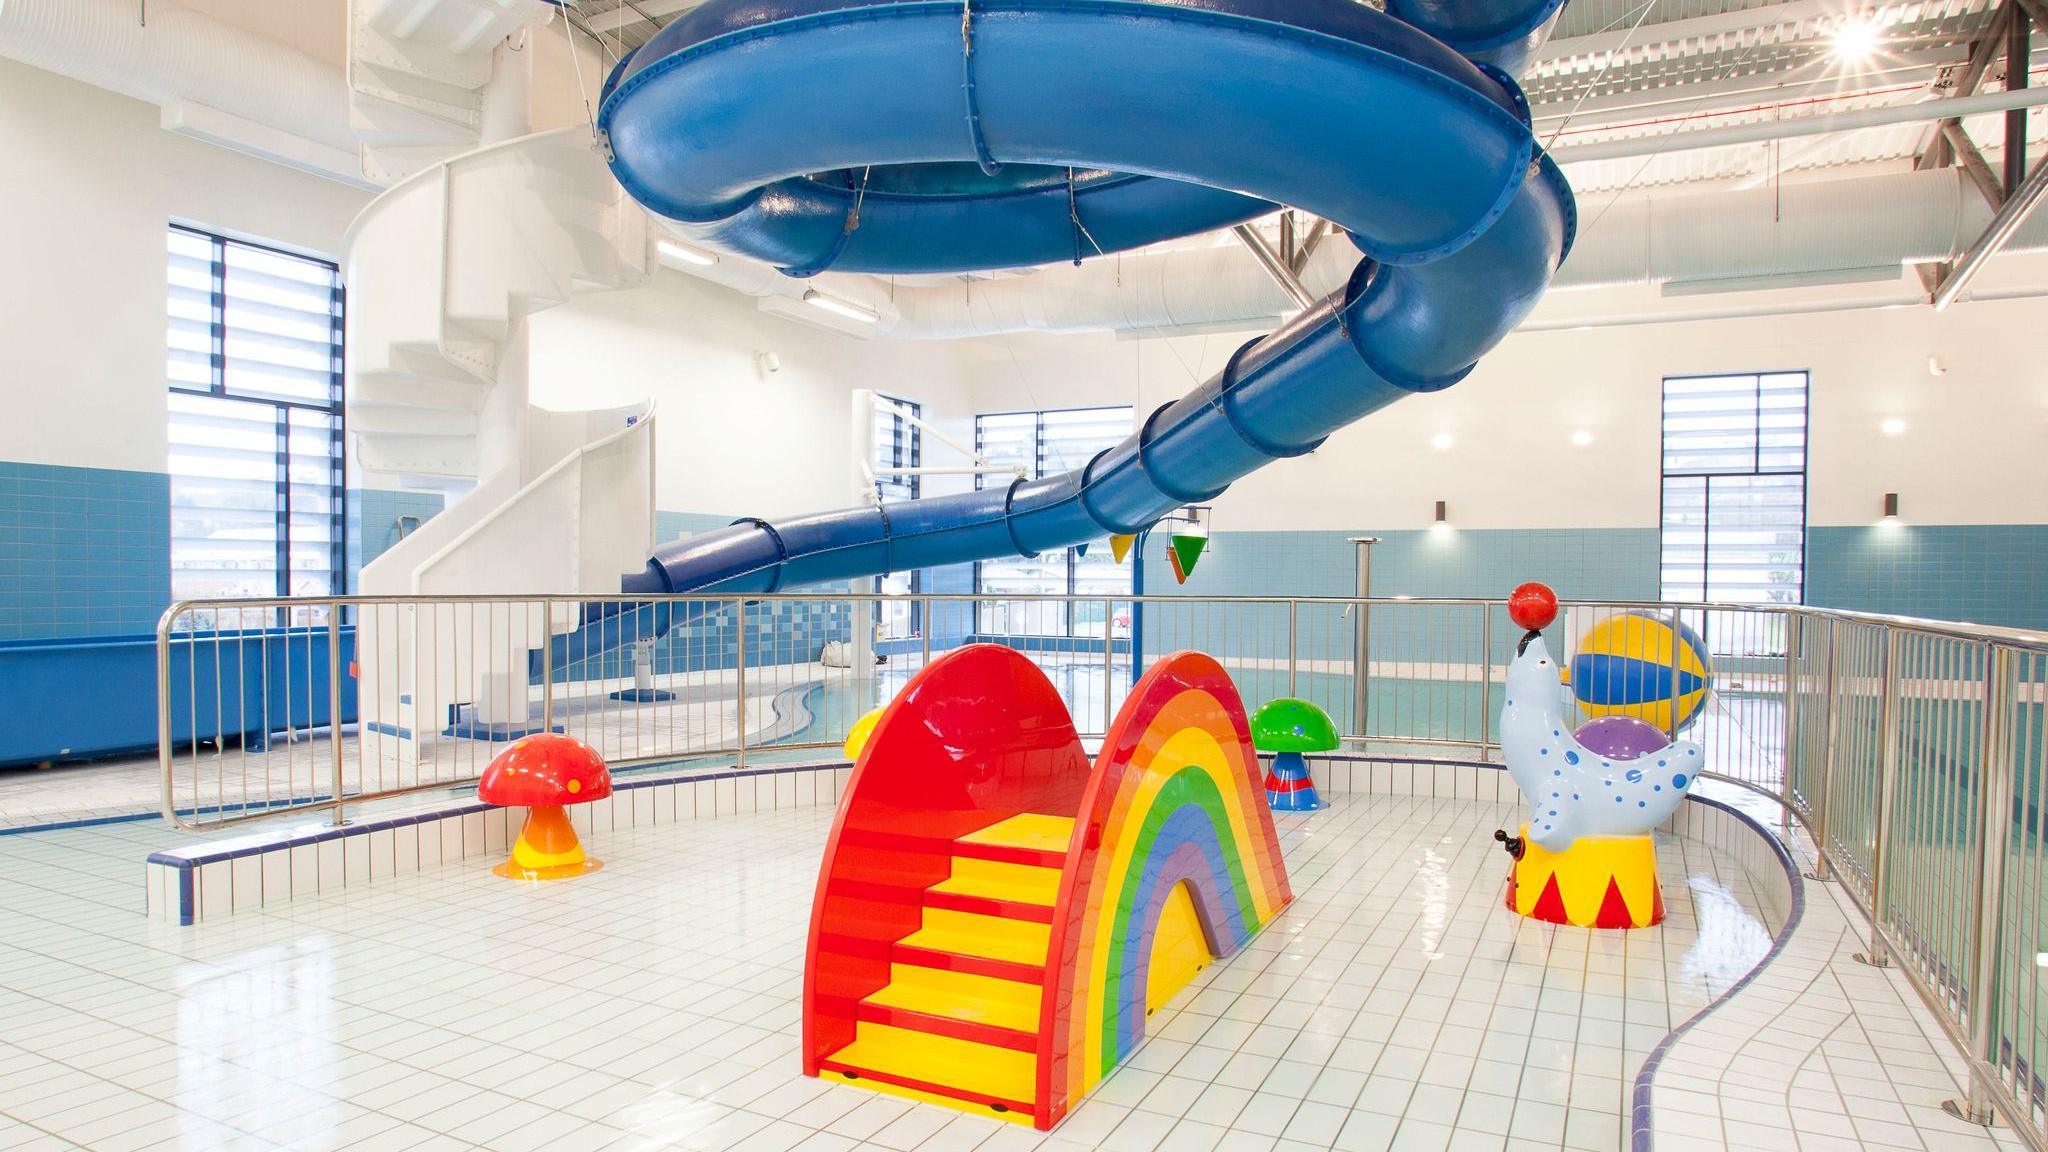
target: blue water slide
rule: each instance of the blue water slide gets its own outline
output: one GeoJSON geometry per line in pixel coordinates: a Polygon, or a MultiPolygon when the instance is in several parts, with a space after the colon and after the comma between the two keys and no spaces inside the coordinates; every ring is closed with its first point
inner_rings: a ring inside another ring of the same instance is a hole
{"type": "MultiPolygon", "coordinates": [[[[1268,336],[1244,344],[1220,373],[1076,471],[987,490],[772,522],[752,519],[660,550],[625,593],[773,593],[825,581],[1054,550],[1148,527],[1180,505],[1209,501],[1261,464],[1313,451],[1330,433],[1403,396],[1454,385],[1530,311],[1571,245],[1576,210],[1565,180],[1533,139],[1523,96],[1511,76],[1552,25],[1562,0],[1390,0],[1386,13],[1350,0],[712,0],[671,23],[619,67],[607,84],[599,124],[617,176],[634,197],[703,244],[807,276],[820,272],[925,273],[1021,266],[1092,257],[1242,222],[1289,204],[1341,225],[1363,256],[1347,285],[1268,336]]],[[[565,641],[563,660],[595,650],[595,634],[565,641]]],[[[655,630],[671,622],[662,609],[641,609],[655,630]]]]}

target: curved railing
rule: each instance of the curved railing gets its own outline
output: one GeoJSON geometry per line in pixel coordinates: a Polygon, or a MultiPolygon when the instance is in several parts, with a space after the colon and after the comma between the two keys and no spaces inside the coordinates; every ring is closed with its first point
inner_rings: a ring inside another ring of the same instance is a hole
{"type": "MultiPolygon", "coordinates": [[[[624,772],[641,765],[834,757],[850,726],[933,658],[969,642],[1007,643],[1047,669],[1082,733],[1101,735],[1148,661],[1182,648],[1209,652],[1227,668],[1249,707],[1282,695],[1308,697],[1332,714],[1351,749],[1372,754],[1493,758],[1500,689],[1518,632],[1500,601],[1396,598],[819,596],[632,597],[609,605],[597,627],[637,628],[635,610],[654,603],[675,626],[594,646],[591,656],[530,666],[523,651],[459,621],[525,619],[531,630],[589,608],[588,597],[411,597],[181,602],[164,615],[157,639],[162,810],[178,827],[205,828],[285,812],[347,812],[383,797],[459,787],[473,780],[499,745],[450,716],[448,732],[402,763],[354,731],[352,667],[379,656],[350,649],[351,636],[393,637],[404,618],[410,659],[446,673],[473,698],[523,683],[534,726],[560,728],[592,743],[624,772]],[[920,632],[877,641],[886,665],[845,667],[851,632],[882,618],[920,620],[920,632]],[[277,608],[323,624],[279,630],[277,608]],[[624,656],[634,639],[653,642],[639,669],[624,656]],[[390,626],[350,631],[367,617],[390,626]]],[[[2037,963],[2048,947],[2048,634],[1789,606],[1568,603],[1551,641],[1568,665],[1589,628],[1620,612],[1676,617],[1703,638],[1716,686],[1692,735],[1709,754],[1708,776],[1778,800],[1818,844],[1818,874],[1836,881],[1873,919],[1871,953],[1901,967],[1972,1061],[1972,1094],[1960,1107],[1982,1118],[1996,1108],[2027,1132],[2040,1133],[2048,1094],[2038,1070],[2048,1057],[2048,1006],[2037,963]]]]}

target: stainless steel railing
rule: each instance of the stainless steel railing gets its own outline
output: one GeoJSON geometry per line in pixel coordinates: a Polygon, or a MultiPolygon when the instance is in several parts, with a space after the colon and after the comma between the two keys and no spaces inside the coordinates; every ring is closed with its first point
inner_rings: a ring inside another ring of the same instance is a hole
{"type": "MultiPolygon", "coordinates": [[[[1162,653],[1194,647],[1225,662],[1250,708],[1282,694],[1309,698],[1329,712],[1353,746],[1491,757],[1499,688],[1519,634],[1500,601],[1390,598],[1243,598],[957,595],[875,596],[824,593],[763,597],[365,597],[183,602],[164,614],[157,636],[162,811],[179,828],[207,829],[282,813],[327,812],[337,823],[368,801],[470,784],[504,743],[529,730],[562,729],[593,745],[620,771],[697,760],[726,764],[817,756],[933,657],[967,642],[1002,643],[1030,654],[1057,684],[1084,734],[1102,733],[1138,674],[1162,653]]],[[[1781,801],[1818,845],[1817,877],[1838,880],[1874,924],[1868,957],[1900,966],[1972,1062],[1971,1092],[1956,1110],[1979,1120],[1999,1111],[2041,1149],[2048,1097],[2039,1068],[2048,1060],[2048,738],[2048,634],[1782,606],[1569,603],[1551,641],[1568,666],[1581,635],[1617,612],[1680,620],[1702,638],[1715,670],[1715,688],[1692,735],[1709,753],[1710,775],[1781,801]]]]}

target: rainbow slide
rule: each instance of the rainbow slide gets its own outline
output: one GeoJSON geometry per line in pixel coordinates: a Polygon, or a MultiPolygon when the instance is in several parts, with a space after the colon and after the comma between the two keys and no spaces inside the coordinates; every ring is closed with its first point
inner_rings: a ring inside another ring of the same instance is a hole
{"type": "Polygon", "coordinates": [[[1221,665],[1199,652],[1168,655],[1140,679],[1091,765],[1056,689],[1026,657],[1001,646],[976,645],[954,651],[919,672],[884,712],[854,768],[828,841],[815,897],[803,991],[804,1072],[1050,1129],[1145,1038],[1147,1019],[1213,961],[1236,953],[1292,900],[1242,701],[1221,665]]]}

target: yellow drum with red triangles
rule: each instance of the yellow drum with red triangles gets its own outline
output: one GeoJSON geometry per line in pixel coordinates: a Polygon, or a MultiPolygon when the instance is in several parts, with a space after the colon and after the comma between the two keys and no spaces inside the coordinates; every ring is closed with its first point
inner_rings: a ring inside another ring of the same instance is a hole
{"type": "Polygon", "coordinates": [[[1519,829],[1522,849],[1512,868],[1506,899],[1507,908],[1521,915],[1550,923],[1599,928],[1639,928],[1659,924],[1665,915],[1658,884],[1654,843],[1651,835],[1578,837],[1564,852],[1552,853],[1529,839],[1526,824],[1519,829]]]}

